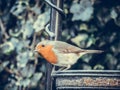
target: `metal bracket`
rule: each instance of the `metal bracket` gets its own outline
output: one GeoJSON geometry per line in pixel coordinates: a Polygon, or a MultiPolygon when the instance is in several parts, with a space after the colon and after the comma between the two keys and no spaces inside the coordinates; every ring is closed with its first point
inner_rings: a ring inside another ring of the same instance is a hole
{"type": "Polygon", "coordinates": [[[62,89],[67,90],[75,89],[74,90],[78,89],[76,90],[81,89],[87,89],[85,90],[90,89],[120,89],[120,71],[116,70],[69,70],[65,71],[57,72],[57,71],[52,73],[52,77],[54,78],[55,86],[56,90],[64,90],[62,89]]]}

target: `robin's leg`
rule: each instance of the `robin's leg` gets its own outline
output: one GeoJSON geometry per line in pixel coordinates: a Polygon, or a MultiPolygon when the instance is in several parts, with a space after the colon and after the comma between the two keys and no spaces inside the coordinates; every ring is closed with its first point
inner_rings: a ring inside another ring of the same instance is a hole
{"type": "Polygon", "coordinates": [[[67,64],[63,65],[53,64],[55,65],[52,71],[55,71],[55,66],[60,66],[58,67],[63,66],[61,68],[56,71],[64,71],[70,68],[72,66],[70,65],[65,65],[67,64]]]}
{"type": "Polygon", "coordinates": [[[70,65],[66,66],[68,67],[63,67],[58,70],[59,71],[64,71],[70,68],[72,66],[70,65]]]}
{"type": "Polygon", "coordinates": [[[62,71],[68,70],[71,66],[72,65],[69,65],[64,69],[62,71]]]}
{"type": "Polygon", "coordinates": [[[52,73],[55,71],[55,66],[53,66],[51,74],[52,73]]]}
{"type": "Polygon", "coordinates": [[[65,67],[61,67],[61,68],[56,71],[62,71],[66,68],[65,67]]]}

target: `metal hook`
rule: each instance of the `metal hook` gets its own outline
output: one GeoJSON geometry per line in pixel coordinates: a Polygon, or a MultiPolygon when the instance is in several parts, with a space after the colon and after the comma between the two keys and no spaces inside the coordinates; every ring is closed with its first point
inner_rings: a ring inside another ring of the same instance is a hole
{"type": "Polygon", "coordinates": [[[56,10],[63,16],[65,17],[65,15],[64,11],[60,8],[59,8],[48,0],[44,0],[46,3],[56,10]]]}
{"type": "Polygon", "coordinates": [[[45,28],[45,30],[50,37],[55,37],[55,34],[49,30],[49,28],[50,24],[47,24],[45,28]]]}

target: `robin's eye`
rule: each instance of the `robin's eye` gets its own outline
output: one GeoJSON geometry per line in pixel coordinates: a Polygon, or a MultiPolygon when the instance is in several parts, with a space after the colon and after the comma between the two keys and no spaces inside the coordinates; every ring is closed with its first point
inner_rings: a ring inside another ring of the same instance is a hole
{"type": "Polygon", "coordinates": [[[43,47],[45,47],[45,45],[40,45],[43,47]]]}

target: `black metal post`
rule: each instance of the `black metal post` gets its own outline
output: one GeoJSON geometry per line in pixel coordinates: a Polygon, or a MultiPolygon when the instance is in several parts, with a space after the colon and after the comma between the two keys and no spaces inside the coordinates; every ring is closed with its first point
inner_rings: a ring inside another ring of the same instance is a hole
{"type": "MultiPolygon", "coordinates": [[[[50,27],[50,31],[54,32],[55,34],[55,38],[53,39],[54,38],[50,38],[50,40],[56,40],[60,39],[61,35],[60,36],[62,28],[61,20],[62,22],[62,17],[60,13],[53,8],[51,8],[51,14],[50,27]]],[[[46,90],[52,90],[52,76],[51,78],[52,65],[50,63],[46,63],[48,64],[45,66],[47,66],[46,77],[46,88],[45,86],[46,90]]],[[[62,9],[63,5],[63,0],[51,0],[52,3],[57,6],[57,7],[62,9]]]]}
{"type": "MultiPolygon", "coordinates": [[[[60,13],[53,8],[52,7],[51,14],[51,19],[50,26],[50,30],[55,33],[55,40],[60,40],[62,27],[61,20],[62,22],[62,17],[60,13]]],[[[58,7],[62,9],[63,9],[63,0],[52,0],[50,1],[58,7]]]]}

